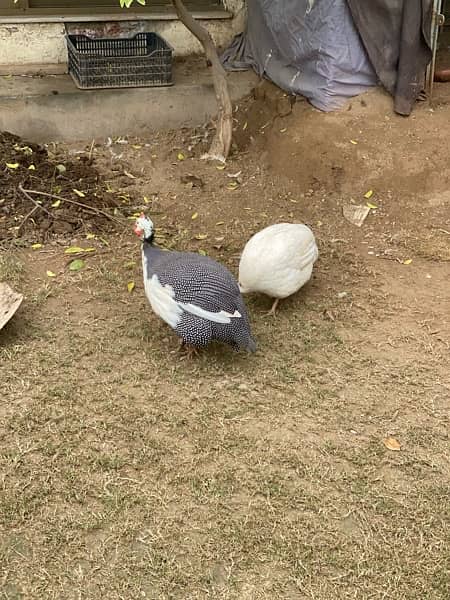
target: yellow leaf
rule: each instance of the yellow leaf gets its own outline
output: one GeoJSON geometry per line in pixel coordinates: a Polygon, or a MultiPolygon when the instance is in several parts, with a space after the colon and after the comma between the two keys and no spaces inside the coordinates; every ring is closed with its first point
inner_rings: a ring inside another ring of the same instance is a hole
{"type": "Polygon", "coordinates": [[[75,254],[80,253],[91,252],[95,251],[95,248],[85,248],[74,246],[75,247],[70,247],[65,250],[65,254],[75,254]]]}
{"type": "Polygon", "coordinates": [[[136,144],[131,146],[133,147],[131,148],[136,149],[140,149],[143,147],[140,145],[136,144]]]}
{"type": "Polygon", "coordinates": [[[245,132],[246,128],[247,130],[248,122],[245,122],[242,128],[245,132]]]}
{"type": "Polygon", "coordinates": [[[35,250],[42,248],[42,244],[38,243],[34,243],[36,244],[32,244],[31,247],[34,251],[35,250]]]}
{"type": "Polygon", "coordinates": [[[144,203],[148,204],[152,201],[147,197],[145,195],[143,199],[144,203]]]}
{"type": "Polygon", "coordinates": [[[56,277],[56,274],[50,270],[47,270],[46,272],[47,276],[51,278],[56,277]]]}
{"type": "Polygon", "coordinates": [[[225,165],[218,165],[215,167],[219,170],[223,170],[225,169],[225,165]]]}
{"type": "Polygon", "coordinates": [[[207,256],[207,255],[206,251],[202,250],[201,248],[198,252],[199,254],[203,256],[207,256]]]}
{"type": "Polygon", "coordinates": [[[127,283],[127,288],[129,293],[131,293],[135,287],[135,283],[132,281],[131,281],[127,283]]]}
{"type": "Polygon", "coordinates": [[[177,157],[179,161],[181,161],[185,160],[185,156],[182,152],[178,153],[177,157]]]}
{"type": "Polygon", "coordinates": [[[364,195],[364,196],[366,199],[370,199],[371,198],[373,194],[373,190],[368,190],[364,195]]]}
{"type": "Polygon", "coordinates": [[[216,226],[219,226],[224,224],[224,221],[220,221],[216,223],[216,226]]]}
{"type": "Polygon", "coordinates": [[[280,133],[283,133],[287,131],[287,128],[282,128],[284,129],[280,129],[280,133]]]}
{"type": "Polygon", "coordinates": [[[73,191],[75,194],[81,198],[84,198],[85,197],[85,193],[77,189],[73,189],[73,191]]]}
{"type": "Polygon", "coordinates": [[[350,143],[354,145],[357,145],[358,143],[358,142],[354,140],[350,140],[350,143]]]}
{"type": "Polygon", "coordinates": [[[198,215],[198,214],[196,211],[193,215],[192,213],[191,219],[193,220],[197,219],[198,215]]]}
{"type": "Polygon", "coordinates": [[[61,202],[61,199],[60,201],[59,199],[54,202],[53,202],[51,206],[54,208],[58,208],[60,206],[61,202]]]}
{"type": "Polygon", "coordinates": [[[70,247],[65,250],[65,254],[73,254],[83,252],[83,248],[74,246],[75,247],[70,247]]]}
{"type": "Polygon", "coordinates": [[[377,205],[371,203],[367,203],[367,207],[371,209],[376,209],[378,208],[377,205]]]}
{"type": "Polygon", "coordinates": [[[36,170],[36,168],[34,164],[30,164],[28,168],[28,170],[36,170]]]}
{"type": "Polygon", "coordinates": [[[228,183],[227,188],[231,190],[235,190],[238,186],[238,183],[235,181],[231,181],[233,182],[228,183]]]}
{"type": "Polygon", "coordinates": [[[411,264],[412,263],[412,259],[407,259],[405,260],[404,260],[402,264],[407,265],[411,264]]]}
{"type": "Polygon", "coordinates": [[[401,445],[397,439],[393,437],[388,437],[383,440],[385,447],[392,451],[400,451],[401,447],[401,445]]]}
{"type": "Polygon", "coordinates": [[[126,268],[134,268],[134,267],[136,263],[134,261],[130,261],[124,264],[125,269],[126,268]]]}
{"type": "Polygon", "coordinates": [[[203,240],[207,238],[208,236],[208,234],[199,234],[195,236],[195,239],[198,240],[203,240]]]}
{"type": "Polygon", "coordinates": [[[95,239],[96,237],[97,236],[93,233],[87,233],[86,238],[87,239],[95,239]]]}
{"type": "Polygon", "coordinates": [[[19,167],[19,163],[6,163],[6,166],[11,169],[17,169],[19,167]]]}

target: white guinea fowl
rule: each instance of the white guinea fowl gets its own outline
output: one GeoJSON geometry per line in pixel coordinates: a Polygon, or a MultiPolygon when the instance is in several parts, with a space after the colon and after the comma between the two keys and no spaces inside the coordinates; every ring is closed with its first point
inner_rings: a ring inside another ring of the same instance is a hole
{"type": "Polygon", "coordinates": [[[311,278],[313,266],[319,255],[313,232],[304,224],[279,223],[270,226],[257,233],[247,242],[242,253],[239,266],[239,286],[242,293],[258,292],[263,293],[275,299],[271,309],[268,314],[274,315],[279,301],[295,293],[311,278]]]}

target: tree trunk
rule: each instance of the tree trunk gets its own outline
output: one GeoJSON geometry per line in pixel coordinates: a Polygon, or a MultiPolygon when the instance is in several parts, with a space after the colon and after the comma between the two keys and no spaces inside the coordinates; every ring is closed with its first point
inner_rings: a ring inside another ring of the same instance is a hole
{"type": "Polygon", "coordinates": [[[227,83],[226,73],[221,63],[213,41],[208,31],[193,18],[184,5],[183,0],[172,0],[178,16],[180,20],[186,27],[200,42],[204,48],[207,60],[211,63],[215,93],[218,105],[218,115],[215,135],[209,151],[203,158],[215,159],[225,162],[230,150],[232,138],[232,106],[227,83]]]}

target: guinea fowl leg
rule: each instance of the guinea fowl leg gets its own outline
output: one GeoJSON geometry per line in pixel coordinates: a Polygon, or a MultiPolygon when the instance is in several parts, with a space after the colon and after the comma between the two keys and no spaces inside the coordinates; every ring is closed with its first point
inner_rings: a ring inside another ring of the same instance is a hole
{"type": "Polygon", "coordinates": [[[280,299],[278,297],[273,303],[272,307],[271,307],[270,311],[269,311],[263,315],[264,317],[275,316],[276,314],[276,310],[280,299]]]}
{"type": "Polygon", "coordinates": [[[179,352],[186,350],[186,354],[183,358],[191,359],[195,356],[198,356],[199,354],[198,350],[195,347],[185,343],[181,338],[178,348],[179,352]]]}

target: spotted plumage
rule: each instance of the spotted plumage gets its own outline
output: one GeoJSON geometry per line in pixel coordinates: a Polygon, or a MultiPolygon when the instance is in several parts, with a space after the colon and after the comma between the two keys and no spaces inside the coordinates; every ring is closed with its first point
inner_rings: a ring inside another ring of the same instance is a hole
{"type": "Polygon", "coordinates": [[[236,350],[244,349],[255,352],[256,346],[251,334],[247,311],[237,282],[229,270],[210,258],[193,253],[165,251],[153,245],[153,227],[150,220],[141,217],[137,222],[135,231],[143,237],[142,256],[145,292],[154,312],[172,327],[186,345],[198,348],[204,347],[214,340],[224,342],[230,345],[236,350]]]}

